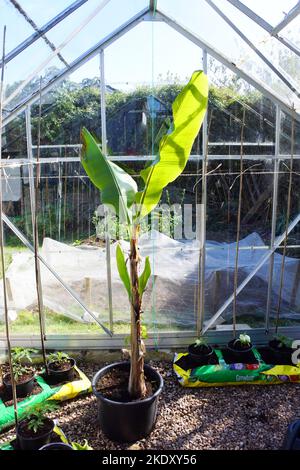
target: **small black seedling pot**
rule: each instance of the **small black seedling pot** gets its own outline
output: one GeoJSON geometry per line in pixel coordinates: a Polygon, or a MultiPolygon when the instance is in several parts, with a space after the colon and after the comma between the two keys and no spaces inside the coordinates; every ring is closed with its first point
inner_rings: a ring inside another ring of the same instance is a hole
{"type": "Polygon", "coordinates": [[[199,345],[196,344],[198,343],[194,343],[188,346],[188,352],[190,357],[195,364],[203,365],[208,364],[210,363],[210,359],[214,356],[214,352],[211,346],[203,344],[199,345]]]}
{"type": "Polygon", "coordinates": [[[42,435],[38,430],[35,436],[28,436],[24,433],[24,429],[27,424],[27,420],[20,421],[16,429],[16,433],[18,445],[21,450],[39,450],[43,446],[49,443],[51,438],[52,433],[55,425],[54,421],[49,418],[45,418],[44,422],[46,423],[47,427],[47,431],[43,431],[42,435]]]}
{"type": "Polygon", "coordinates": [[[51,384],[54,384],[64,382],[69,382],[73,380],[74,376],[74,368],[76,364],[75,360],[73,358],[69,358],[68,360],[70,364],[70,367],[66,370],[56,370],[55,366],[55,362],[52,362],[48,363],[48,377],[51,384]]]}
{"type": "Polygon", "coordinates": [[[293,349],[283,344],[282,343],[279,339],[274,339],[269,342],[269,347],[273,353],[277,365],[287,365],[292,364],[292,355],[294,351],[293,349]]]}
{"type": "MultiPolygon", "coordinates": [[[[31,378],[26,381],[22,383],[17,383],[16,386],[16,394],[18,398],[21,398],[30,395],[33,389],[35,380],[34,373],[31,378]]],[[[8,398],[11,398],[13,395],[12,389],[12,385],[10,379],[10,374],[6,374],[3,378],[3,382],[5,389],[5,393],[8,398]]]]}
{"type": "Polygon", "coordinates": [[[157,388],[155,392],[152,396],[142,400],[127,402],[120,402],[111,400],[103,396],[97,389],[97,384],[99,380],[113,369],[117,369],[129,371],[130,367],[130,362],[119,362],[107,366],[99,370],[94,377],[92,383],[93,392],[98,401],[98,421],[101,429],[106,436],[113,441],[124,442],[132,442],[137,441],[149,435],[153,428],[156,420],[158,399],[163,387],[163,380],[160,374],[154,369],[148,365],[144,365],[145,376],[150,380],[156,383],[157,388]]]}
{"type": "Polygon", "coordinates": [[[62,451],[72,451],[74,450],[71,445],[62,442],[59,442],[55,443],[50,443],[43,446],[38,450],[42,450],[49,451],[55,450],[62,451]]]}
{"type": "Polygon", "coordinates": [[[243,347],[239,339],[232,339],[227,345],[227,349],[229,350],[232,357],[237,363],[245,363],[247,362],[249,357],[249,353],[251,354],[253,347],[252,343],[247,347],[243,347]]]}

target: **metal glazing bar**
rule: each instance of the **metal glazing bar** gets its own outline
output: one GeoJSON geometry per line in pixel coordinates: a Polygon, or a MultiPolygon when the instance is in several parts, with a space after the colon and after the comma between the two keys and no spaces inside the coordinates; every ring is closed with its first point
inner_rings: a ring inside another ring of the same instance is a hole
{"type": "MultiPolygon", "coordinates": [[[[258,155],[249,154],[245,155],[245,160],[252,161],[262,161],[262,160],[270,162],[278,159],[283,161],[285,160],[289,160],[290,156],[282,154],[279,154],[277,158],[275,155],[258,155]]],[[[133,160],[131,156],[119,156],[115,155],[108,158],[109,161],[126,162],[151,161],[155,159],[155,156],[142,156],[144,155],[135,156],[133,160]]],[[[48,163],[50,164],[54,163],[67,162],[80,162],[80,156],[76,157],[48,157],[40,158],[39,162],[42,164],[48,163]]],[[[2,166],[9,168],[14,168],[22,166],[28,166],[29,164],[28,159],[18,159],[11,160],[2,160],[2,166]]],[[[215,155],[210,154],[209,158],[211,162],[212,161],[220,161],[218,160],[232,161],[239,160],[240,156],[236,155],[217,154],[215,155]]],[[[203,161],[203,155],[193,155],[188,159],[191,161],[203,161]]],[[[294,155],[294,160],[300,160],[300,154],[294,155]]],[[[266,174],[270,171],[266,171],[264,173],[266,174]]]]}
{"type": "MultiPolygon", "coordinates": [[[[38,258],[41,262],[53,275],[57,280],[66,290],[76,302],[83,308],[85,312],[87,312],[104,331],[107,335],[112,336],[111,331],[104,326],[98,319],[94,314],[84,303],[79,297],[73,289],[69,287],[57,273],[48,263],[39,252],[38,254],[38,258]]],[[[5,223],[15,234],[30,251],[34,253],[34,248],[28,240],[11,221],[3,212],[2,214],[3,220],[5,223]]]]}
{"type": "MultiPolygon", "coordinates": [[[[295,218],[289,225],[287,231],[284,231],[284,233],[277,237],[277,238],[274,242],[274,246],[269,249],[268,251],[261,259],[236,290],[236,295],[238,295],[255,275],[259,270],[276,250],[280,245],[285,238],[295,227],[299,223],[300,219],[300,212],[295,218]]],[[[209,329],[214,326],[217,320],[226,309],[232,302],[234,297],[233,293],[223,304],[208,322],[203,329],[203,334],[209,329]]]]}
{"type": "MultiPolygon", "coordinates": [[[[42,87],[41,91],[42,97],[61,81],[91,59],[92,58],[99,54],[99,51],[107,47],[133,28],[143,20],[149,12],[148,8],[146,8],[133,17],[96,44],[96,45],[89,49],[69,65],[69,67],[64,69],[60,72],[51,80],[47,84],[42,87]]],[[[9,122],[10,122],[24,110],[28,104],[31,104],[35,102],[39,99],[39,91],[35,91],[32,95],[16,106],[3,120],[3,127],[9,122]]]]}
{"type": "Polygon", "coordinates": [[[296,94],[297,97],[300,97],[300,93],[292,82],[290,77],[286,74],[284,74],[279,70],[275,66],[252,42],[224,13],[216,6],[212,0],[205,0],[230,27],[239,35],[242,39],[260,58],[278,77],[292,92],[296,94]]]}
{"type": "Polygon", "coordinates": [[[245,72],[232,62],[232,60],[224,55],[219,51],[197,35],[192,32],[165,13],[160,10],[157,10],[156,15],[157,19],[160,19],[189,40],[203,49],[206,49],[209,55],[213,57],[251,85],[271,100],[280,106],[282,110],[295,119],[295,120],[300,121],[300,114],[296,111],[286,102],[282,100],[280,96],[266,85],[261,82],[255,77],[250,74],[245,72]]]}
{"type": "MultiPolygon", "coordinates": [[[[5,59],[5,64],[9,62],[16,57],[27,48],[31,45],[37,40],[44,35],[54,27],[75,11],[85,3],[89,0],[77,0],[43,26],[36,32],[30,36],[13,49],[12,51],[8,53],[5,59]]],[[[0,62],[0,67],[2,66],[2,62],[0,62]]]]}
{"type": "MultiPolygon", "coordinates": [[[[280,161],[277,157],[274,162],[273,194],[272,215],[270,246],[271,250],[274,246],[276,231],[277,212],[278,194],[278,185],[279,169],[280,161]]],[[[274,252],[270,255],[269,269],[268,288],[267,295],[267,299],[265,321],[266,333],[269,329],[269,322],[271,306],[272,292],[273,273],[274,265],[274,252]]],[[[276,116],[275,139],[275,156],[278,156],[280,149],[280,124],[281,114],[279,106],[277,104],[276,109],[276,116]]]]}
{"type": "Polygon", "coordinates": [[[273,28],[271,24],[270,24],[245,5],[244,3],[239,0],[226,0],[251,19],[263,29],[267,32],[272,35],[285,46],[297,55],[300,56],[300,50],[297,45],[294,44],[286,38],[278,35],[279,34],[273,35],[273,28]]]}
{"type": "MultiPolygon", "coordinates": [[[[113,332],[113,309],[112,286],[111,261],[110,238],[108,220],[109,213],[106,207],[105,209],[105,235],[106,257],[107,278],[108,298],[109,315],[110,327],[111,332],[113,332]]],[[[100,52],[100,69],[101,103],[101,120],[102,142],[102,151],[105,156],[107,156],[107,138],[106,115],[106,99],[105,94],[106,90],[105,77],[105,62],[104,51],[103,48],[100,52]]]]}
{"type": "Polygon", "coordinates": [[[150,12],[155,12],[157,5],[157,0],[149,0],[149,8],[150,12]]]}
{"type": "Polygon", "coordinates": [[[272,35],[276,35],[277,34],[283,29],[293,20],[299,15],[300,11],[300,1],[298,1],[296,5],[286,14],[285,18],[274,27],[271,33],[272,35]]]}

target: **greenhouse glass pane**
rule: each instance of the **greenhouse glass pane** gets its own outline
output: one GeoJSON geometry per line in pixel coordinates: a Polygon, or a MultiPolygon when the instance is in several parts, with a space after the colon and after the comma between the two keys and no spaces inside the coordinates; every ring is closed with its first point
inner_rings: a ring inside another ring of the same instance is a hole
{"type": "Polygon", "coordinates": [[[241,0],[247,7],[251,9],[257,14],[270,23],[274,27],[285,18],[285,15],[297,4],[297,0],[285,0],[284,2],[281,0],[266,0],[262,1],[258,0],[241,0]]]}
{"type": "MultiPolygon", "coordinates": [[[[94,212],[100,203],[99,192],[90,182],[84,172],[79,162],[42,164],[41,175],[38,195],[39,213],[39,228],[41,253],[51,267],[76,294],[87,308],[93,312],[97,318],[108,327],[106,260],[103,240],[95,243],[95,227],[93,223],[94,212]]],[[[42,282],[46,315],[46,327],[48,333],[59,334],[105,334],[88,313],[67,291],[48,270],[42,267],[42,282]]]]}
{"type": "Polygon", "coordinates": [[[280,33],[280,35],[288,39],[293,43],[299,46],[300,42],[299,38],[300,20],[300,16],[298,15],[295,19],[284,28],[280,33]]]}
{"type": "Polygon", "coordinates": [[[32,0],[29,2],[25,0],[19,0],[20,5],[29,17],[36,23],[39,28],[48,22],[56,16],[62,11],[71,5],[75,0],[55,0],[47,1],[47,5],[46,8],[41,8],[41,2],[38,0],[32,0]]]}
{"type": "Polygon", "coordinates": [[[6,51],[7,53],[16,47],[19,43],[23,41],[29,36],[33,33],[33,29],[19,13],[13,6],[11,3],[5,0],[0,0],[0,26],[1,44],[2,42],[3,27],[6,25],[7,30],[6,33],[6,51]]]}
{"type": "Polygon", "coordinates": [[[246,82],[217,61],[209,56],[208,61],[208,73],[210,84],[210,96],[208,114],[208,150],[210,155],[239,155],[241,152],[241,140],[243,136],[243,154],[248,155],[257,156],[261,155],[268,156],[274,154],[275,148],[275,105],[267,98],[246,82]]]}
{"type": "Polygon", "coordinates": [[[4,109],[7,111],[11,110],[28,97],[39,89],[41,78],[43,86],[55,76],[57,75],[64,66],[57,57],[52,57],[51,52],[43,41],[39,40],[21,53],[14,59],[8,63],[5,69],[5,90],[4,109]],[[35,61],[32,60],[35,56],[35,61]]]}
{"type": "Polygon", "coordinates": [[[9,123],[3,128],[2,135],[2,158],[7,160],[18,159],[27,159],[27,143],[26,134],[25,117],[25,113],[22,113],[15,119],[9,123]]]}
{"type": "MultiPolygon", "coordinates": [[[[284,102],[290,106],[294,105],[297,109],[300,105],[299,99],[296,95],[269,67],[242,39],[222,17],[203,0],[192,3],[193,10],[186,8],[186,5],[181,3],[165,1],[162,0],[162,10],[173,17],[177,22],[198,36],[236,65],[243,71],[259,81],[265,87],[271,91],[279,95],[284,102]]],[[[266,40],[269,44],[269,35],[253,22],[231,5],[226,2],[219,0],[216,4],[245,35],[256,44],[258,48],[264,50],[265,46],[261,46],[266,40]]],[[[273,37],[272,47],[268,47],[265,55],[272,61],[273,48],[278,47],[274,41],[278,42],[273,37]]]]}
{"type": "MultiPolygon", "coordinates": [[[[156,135],[167,117],[172,117],[172,103],[184,84],[188,81],[194,70],[202,69],[202,51],[185,39],[181,41],[177,33],[163,24],[151,24],[146,22],[139,25],[105,51],[105,61],[106,83],[116,91],[107,94],[107,123],[108,145],[113,155],[151,155],[156,152],[154,143],[156,135]],[[134,49],[132,54],[128,55],[127,51],[138,41],[143,36],[143,49],[134,49]],[[170,43],[178,44],[177,49],[170,49],[170,43]]],[[[199,153],[199,140],[196,141],[192,154],[199,153]]]]}
{"type": "MultiPolygon", "coordinates": [[[[31,244],[33,242],[32,218],[30,192],[29,175],[29,165],[26,163],[6,163],[4,170],[2,189],[3,205],[3,211],[6,216],[13,225],[28,239],[31,244]]],[[[17,246],[22,245],[22,243],[16,234],[4,224],[5,242],[7,246],[17,246]]]]}
{"type": "Polygon", "coordinates": [[[293,122],[290,116],[289,116],[284,113],[281,114],[280,139],[280,154],[290,158],[292,150],[295,156],[300,156],[300,126],[299,122],[295,121],[293,122]],[[292,146],[292,132],[294,132],[294,141],[292,146]],[[294,127],[294,130],[291,129],[294,127]]]}
{"type": "MultiPolygon", "coordinates": [[[[276,301],[273,313],[272,325],[276,327],[276,322],[277,310],[279,314],[278,326],[291,326],[300,323],[300,301],[299,292],[300,270],[300,232],[299,223],[289,232],[287,239],[282,241],[275,254],[273,289],[273,296],[276,301]],[[281,277],[282,279],[282,287],[281,296],[279,300],[281,277]],[[285,259],[282,258],[285,253],[285,259]]],[[[290,224],[299,216],[300,210],[300,206],[298,194],[298,190],[300,179],[300,162],[296,158],[293,163],[293,171],[291,174],[291,159],[281,161],[279,171],[279,185],[276,235],[285,235],[286,223],[290,224]],[[291,195],[290,214],[287,221],[288,201],[288,194],[291,181],[291,195]]]]}
{"type": "MultiPolygon", "coordinates": [[[[147,1],[143,0],[136,0],[129,2],[125,2],[122,0],[111,0],[101,11],[96,14],[88,24],[76,36],[69,44],[65,46],[62,52],[67,61],[71,62],[123,24],[142,10],[147,7],[147,1]]],[[[95,10],[97,6],[102,4],[97,0],[92,0],[79,9],[51,30],[47,35],[55,44],[59,44],[95,10]]]]}

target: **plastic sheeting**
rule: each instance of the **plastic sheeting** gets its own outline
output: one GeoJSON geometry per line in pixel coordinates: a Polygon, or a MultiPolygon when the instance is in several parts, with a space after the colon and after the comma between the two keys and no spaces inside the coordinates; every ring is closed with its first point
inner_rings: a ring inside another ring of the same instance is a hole
{"type": "MultiPolygon", "coordinates": [[[[143,234],[140,240],[140,251],[142,258],[149,255],[152,268],[152,278],[144,297],[144,322],[174,326],[192,327],[195,323],[195,303],[197,296],[199,256],[199,244],[198,240],[186,241],[176,241],[161,233],[155,231],[150,234],[143,234]]],[[[103,320],[108,318],[106,253],[104,248],[85,246],[75,247],[45,237],[41,253],[48,263],[60,276],[68,286],[75,290],[85,304],[103,320]]],[[[207,241],[206,248],[205,298],[205,320],[209,319],[228,297],[232,294],[236,248],[235,242],[230,244],[207,241]]],[[[12,262],[7,271],[10,290],[10,309],[20,310],[29,309],[36,305],[36,292],[34,272],[34,258],[32,253],[26,251],[13,255],[12,262]]],[[[90,317],[71,297],[48,270],[41,263],[41,270],[44,304],[55,312],[63,314],[80,321],[90,321],[90,317]]],[[[265,315],[269,261],[258,272],[239,295],[237,299],[238,315],[265,315]]],[[[294,258],[286,258],[281,315],[286,318],[300,319],[297,308],[300,304],[300,292],[296,285],[299,260],[294,258]]],[[[239,283],[252,271],[265,253],[267,248],[257,233],[253,233],[240,241],[239,268],[239,283]]],[[[127,295],[118,275],[115,258],[116,242],[111,247],[112,283],[114,321],[129,321],[129,307],[127,295]]],[[[282,256],[276,253],[274,257],[274,267],[272,313],[274,314],[277,306],[282,256]]],[[[230,320],[231,306],[222,315],[221,321],[230,320]]],[[[124,251],[128,252],[129,246],[128,242],[120,241],[124,251]]]]}

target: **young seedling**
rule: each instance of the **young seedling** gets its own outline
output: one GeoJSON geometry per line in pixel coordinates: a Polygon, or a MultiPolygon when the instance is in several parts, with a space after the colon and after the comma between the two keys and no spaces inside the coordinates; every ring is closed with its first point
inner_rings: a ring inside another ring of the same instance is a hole
{"type": "Polygon", "coordinates": [[[25,375],[31,373],[32,373],[32,369],[24,364],[24,362],[27,363],[31,363],[32,361],[31,354],[35,353],[38,351],[34,349],[17,347],[12,349],[12,363],[14,378],[16,382],[19,382],[20,378],[25,375]]]}
{"type": "Polygon", "coordinates": [[[281,348],[291,348],[293,340],[290,338],[283,335],[277,335],[273,338],[278,342],[278,347],[281,348]]]}
{"type": "Polygon", "coordinates": [[[61,365],[69,362],[70,358],[68,354],[64,352],[59,351],[55,353],[51,353],[48,357],[50,363],[51,362],[61,365]]]}
{"type": "Polygon", "coordinates": [[[19,363],[23,362],[23,361],[28,363],[28,362],[32,363],[32,359],[31,354],[34,354],[38,352],[36,349],[26,348],[18,347],[16,347],[12,349],[12,358],[14,362],[18,362],[19,363]]]}
{"type": "Polygon", "coordinates": [[[203,337],[201,337],[197,339],[196,340],[195,342],[196,346],[208,346],[207,340],[203,337]]]}
{"type": "Polygon", "coordinates": [[[43,426],[47,417],[46,415],[56,410],[58,406],[55,402],[49,401],[43,402],[45,403],[40,403],[29,409],[24,412],[23,416],[22,421],[26,420],[27,428],[32,431],[36,434],[43,426]]]}
{"type": "Polygon", "coordinates": [[[245,334],[240,334],[239,336],[239,340],[242,346],[243,345],[245,347],[250,347],[251,345],[251,340],[250,336],[244,333],[245,334]]]}

